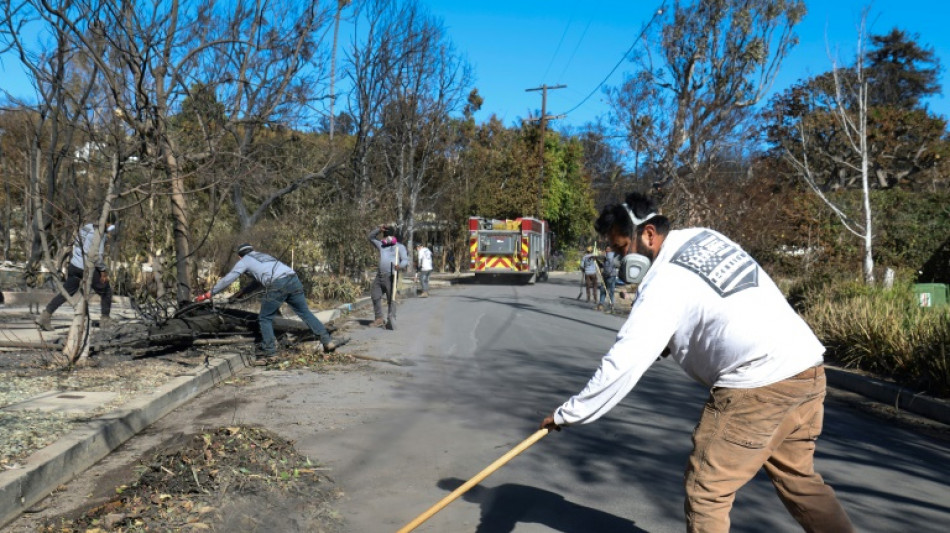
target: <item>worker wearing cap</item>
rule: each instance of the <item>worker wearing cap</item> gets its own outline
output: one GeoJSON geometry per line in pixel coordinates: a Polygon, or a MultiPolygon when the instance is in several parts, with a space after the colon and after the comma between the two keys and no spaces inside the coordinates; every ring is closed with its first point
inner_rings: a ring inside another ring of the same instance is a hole
{"type": "Polygon", "coordinates": [[[625,203],[606,206],[595,223],[595,230],[608,237],[621,259],[620,278],[639,287],[631,312],[588,385],[542,421],[543,428],[558,429],[562,426],[590,423],[604,415],[624,398],[658,356],[668,354],[693,378],[712,390],[694,434],[685,477],[687,530],[691,532],[728,532],[730,525],[729,514],[737,491],[764,468],[786,508],[807,532],[853,532],[852,524],[833,491],[814,470],[815,441],[821,432],[826,381],[823,366],[824,348],[806,323],[796,314],[772,280],[742,248],[719,233],[702,227],[671,231],[669,220],[657,213],[651,199],[636,193],[627,196],[625,203]]]}
{"type": "Polygon", "coordinates": [[[286,302],[307,325],[315,337],[319,338],[326,352],[331,352],[347,341],[335,342],[321,321],[309,310],[302,285],[295,271],[287,265],[268,254],[255,251],[251,244],[242,244],[235,249],[240,258],[229,273],[224,276],[211,290],[197,297],[195,302],[201,302],[226,289],[244,273],[250,274],[264,289],[259,316],[259,323],[262,340],[259,361],[265,361],[276,356],[276,342],[273,326],[273,320],[282,304],[286,302]]]}
{"type": "Polygon", "coordinates": [[[382,298],[385,293],[389,303],[388,316],[392,318],[394,309],[392,303],[393,291],[399,289],[393,286],[393,278],[396,271],[401,270],[405,271],[409,263],[407,248],[397,240],[392,229],[384,225],[373,229],[368,234],[369,241],[379,252],[378,271],[371,288],[371,298],[373,305],[375,321],[371,323],[373,327],[381,327],[388,322],[383,318],[382,305],[382,298]],[[377,238],[381,232],[385,236],[381,239],[377,238]]]}
{"type": "Polygon", "coordinates": [[[587,302],[591,302],[593,297],[595,299],[597,295],[597,270],[596,257],[593,251],[593,247],[589,246],[586,249],[586,253],[581,260],[581,268],[584,278],[584,284],[586,291],[587,302]]]}
{"type": "MultiPolygon", "coordinates": [[[[110,213],[108,218],[109,222],[103,235],[93,222],[82,226],[75,239],[70,262],[67,267],[67,275],[63,288],[69,296],[73,296],[81,286],[86,264],[92,264],[94,268],[91,283],[92,290],[100,296],[101,313],[99,327],[106,328],[112,325],[111,313],[112,289],[109,280],[108,268],[104,260],[104,250],[107,238],[115,229],[115,214],[110,213]]],[[[55,295],[35,322],[43,331],[50,331],[54,329],[51,323],[52,314],[67,300],[61,291],[55,295]]]]}

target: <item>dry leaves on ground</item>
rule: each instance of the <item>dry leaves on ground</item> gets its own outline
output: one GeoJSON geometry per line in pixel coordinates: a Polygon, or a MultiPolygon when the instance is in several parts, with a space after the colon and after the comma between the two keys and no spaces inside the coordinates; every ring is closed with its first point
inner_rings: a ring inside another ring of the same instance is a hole
{"type": "Polygon", "coordinates": [[[49,520],[41,530],[46,533],[74,533],[96,531],[307,531],[328,533],[339,531],[342,520],[331,504],[336,498],[336,492],[325,468],[298,453],[291,442],[265,429],[238,426],[224,427],[185,437],[142,459],[139,478],[129,486],[118,487],[112,500],[83,512],[77,517],[62,517],[49,520]]]}

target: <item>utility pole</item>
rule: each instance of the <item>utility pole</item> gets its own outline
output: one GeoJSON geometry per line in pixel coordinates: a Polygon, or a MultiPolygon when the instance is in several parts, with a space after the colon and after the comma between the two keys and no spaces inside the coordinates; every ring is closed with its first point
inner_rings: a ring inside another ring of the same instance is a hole
{"type": "Polygon", "coordinates": [[[351,0],[338,0],[337,5],[337,10],[334,17],[334,26],[333,41],[331,57],[330,90],[329,119],[329,137],[332,141],[334,134],[334,124],[335,120],[334,111],[334,105],[336,97],[334,88],[335,84],[336,50],[337,50],[339,25],[342,10],[349,4],[351,0]]]}
{"type": "Polygon", "coordinates": [[[543,198],[542,198],[544,174],[544,141],[546,125],[547,120],[563,118],[566,115],[560,115],[552,116],[546,114],[546,109],[547,91],[550,90],[566,88],[566,85],[562,85],[548,86],[543,84],[539,87],[526,89],[526,92],[542,90],[542,101],[541,116],[536,119],[528,119],[528,121],[540,120],[539,152],[540,170],[538,197],[537,217],[542,219],[542,204],[543,198]]]}

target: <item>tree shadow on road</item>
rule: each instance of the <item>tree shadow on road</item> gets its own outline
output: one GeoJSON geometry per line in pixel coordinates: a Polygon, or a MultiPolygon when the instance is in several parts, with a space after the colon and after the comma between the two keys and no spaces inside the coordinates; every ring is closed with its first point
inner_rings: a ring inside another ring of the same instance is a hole
{"type": "MultiPolygon", "coordinates": [[[[534,487],[510,483],[491,488],[476,485],[462,496],[466,501],[479,504],[481,508],[481,518],[475,533],[507,533],[513,531],[517,523],[537,523],[563,533],[587,533],[598,531],[621,533],[635,533],[647,531],[638,527],[631,520],[613,515],[600,510],[574,503],[555,493],[534,487]]],[[[437,485],[444,490],[453,491],[466,481],[456,478],[447,478],[439,481],[437,485]]]]}

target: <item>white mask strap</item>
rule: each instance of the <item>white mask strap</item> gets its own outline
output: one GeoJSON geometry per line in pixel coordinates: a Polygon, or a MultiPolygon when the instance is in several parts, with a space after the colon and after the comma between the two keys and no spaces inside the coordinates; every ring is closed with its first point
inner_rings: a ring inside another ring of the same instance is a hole
{"type": "Polygon", "coordinates": [[[637,218],[631,208],[625,203],[622,204],[626,210],[630,218],[633,223],[635,228],[643,224],[653,218],[657,216],[657,212],[652,212],[641,219],[637,218]]]}

